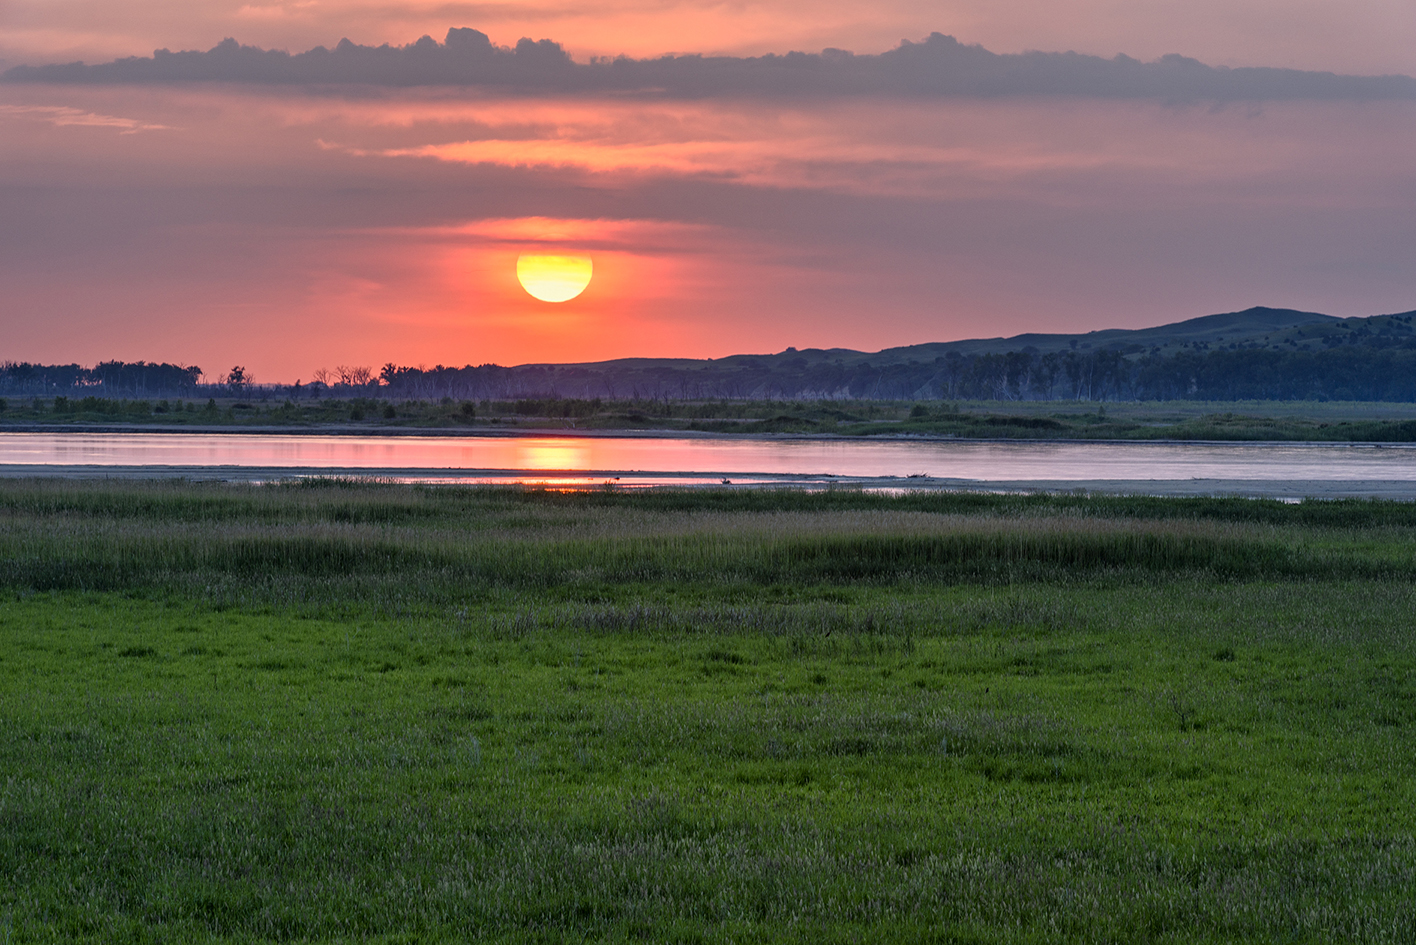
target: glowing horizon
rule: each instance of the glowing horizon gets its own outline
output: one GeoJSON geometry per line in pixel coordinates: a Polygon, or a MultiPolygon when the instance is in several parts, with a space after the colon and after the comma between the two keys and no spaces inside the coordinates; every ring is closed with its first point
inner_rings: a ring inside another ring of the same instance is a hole
{"type": "MultiPolygon", "coordinates": [[[[568,73],[554,46],[541,46],[540,87],[327,84],[317,95],[298,83],[167,80],[147,85],[96,79],[0,83],[0,178],[9,210],[0,221],[7,322],[5,359],[57,363],[139,359],[200,364],[212,372],[240,363],[263,379],[293,381],[322,364],[581,362],[626,357],[711,357],[809,347],[865,350],[961,338],[1151,326],[1258,304],[1358,316],[1416,308],[1416,280],[1409,274],[1416,100],[1312,73],[1264,78],[1288,98],[1183,102],[1146,89],[1116,95],[1067,77],[1068,57],[1050,58],[1066,94],[908,90],[919,70],[899,56],[952,56],[949,76],[990,55],[965,44],[1003,34],[981,5],[955,4],[946,17],[901,2],[881,14],[880,24],[910,23],[914,41],[850,42],[839,19],[817,39],[862,53],[817,55],[800,72],[818,85],[795,91],[797,60],[719,60],[707,74],[685,59],[675,87],[639,92],[570,87],[602,73],[568,73]],[[594,259],[592,287],[566,305],[537,301],[517,281],[517,259],[538,256],[594,259]],[[874,93],[832,91],[830,69],[879,86],[874,93]],[[960,31],[960,45],[928,37],[936,27],[960,31]]],[[[432,6],[412,18],[380,19],[372,5],[273,3],[253,38],[271,45],[348,29],[360,43],[397,42],[415,20],[434,33],[432,6]]],[[[1305,52],[1332,24],[1314,13],[1282,49],[1261,31],[1195,38],[1191,49],[1222,65],[1275,64],[1370,75],[1383,67],[1350,51],[1305,52]]],[[[793,4],[769,4],[728,44],[725,19],[700,41],[733,56],[791,49],[793,4]]],[[[667,26],[698,23],[704,11],[643,14],[609,4],[603,22],[647,24],[632,54],[685,48],[667,26]]],[[[41,62],[54,45],[0,27],[0,50],[10,62],[41,62]]],[[[579,65],[605,42],[589,15],[556,22],[588,31],[561,37],[579,65]]],[[[505,68],[518,68],[510,18],[487,25],[505,68]]],[[[1040,14],[1033,48],[1066,48],[1070,34],[1040,14]]],[[[225,29],[236,21],[186,12],[183,29],[225,29]]],[[[1107,56],[1120,37],[1097,30],[1081,49],[1107,56]]],[[[64,16],[22,4],[30,21],[68,30],[64,16]]],[[[1101,57],[1086,65],[1127,81],[1133,67],[1101,57]]],[[[1374,3],[1364,38],[1391,27],[1374,3]]],[[[1165,51],[1139,41],[1123,50],[1152,58],[1165,51]]],[[[182,36],[150,36],[148,45],[182,48],[182,36]]],[[[1242,82],[1249,72],[1218,70],[1213,81],[1242,82]]],[[[1261,0],[1243,0],[1229,9],[1264,10],[1261,0]]],[[[1161,63],[1145,81],[1172,81],[1161,63]]]]}

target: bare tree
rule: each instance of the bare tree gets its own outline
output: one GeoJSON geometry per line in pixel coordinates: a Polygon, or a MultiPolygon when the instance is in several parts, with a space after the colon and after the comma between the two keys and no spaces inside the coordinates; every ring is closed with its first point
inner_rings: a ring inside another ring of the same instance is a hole
{"type": "Polygon", "coordinates": [[[373,370],[366,366],[352,366],[338,365],[334,370],[340,384],[347,386],[365,386],[372,382],[375,376],[373,370]]]}
{"type": "Polygon", "coordinates": [[[331,379],[331,372],[326,368],[322,367],[313,372],[312,377],[314,382],[321,384],[325,386],[329,386],[331,379]]]}

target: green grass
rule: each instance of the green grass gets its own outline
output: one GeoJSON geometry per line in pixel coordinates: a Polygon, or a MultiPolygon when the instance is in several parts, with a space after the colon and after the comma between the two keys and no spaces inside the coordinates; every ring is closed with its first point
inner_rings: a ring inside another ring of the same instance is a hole
{"type": "Polygon", "coordinates": [[[1402,942],[1416,937],[1416,584],[1416,513],[1411,505],[981,495],[884,497],[859,493],[555,493],[322,483],[277,487],[29,481],[0,486],[0,941],[487,941],[1402,942]]]}

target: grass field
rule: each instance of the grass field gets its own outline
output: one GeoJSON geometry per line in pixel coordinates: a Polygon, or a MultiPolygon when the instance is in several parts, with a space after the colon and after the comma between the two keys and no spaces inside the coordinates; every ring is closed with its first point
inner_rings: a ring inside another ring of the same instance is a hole
{"type": "Polygon", "coordinates": [[[1250,942],[1416,941],[1416,505],[924,494],[893,498],[855,492],[523,492],[319,482],[296,486],[5,481],[0,495],[0,941],[109,941],[1250,942]]]}

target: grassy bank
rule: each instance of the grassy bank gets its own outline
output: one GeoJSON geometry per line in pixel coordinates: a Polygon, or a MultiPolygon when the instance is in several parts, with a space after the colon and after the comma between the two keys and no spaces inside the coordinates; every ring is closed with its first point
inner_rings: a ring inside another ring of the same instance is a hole
{"type": "Polygon", "coordinates": [[[1404,941],[1416,933],[1416,748],[1413,506],[1367,502],[1311,503],[836,493],[544,493],[321,483],[291,487],[7,482],[0,491],[0,926],[12,941],[657,940],[692,941],[1404,941]]]}
{"type": "Polygon", "coordinates": [[[1416,404],[1258,401],[1231,403],[1180,401],[1126,403],[1019,401],[927,402],[903,401],[716,401],[532,399],[509,401],[399,401],[370,397],[293,400],[225,399],[159,401],[61,397],[8,403],[0,399],[0,424],[13,431],[33,428],[186,429],[384,432],[546,430],[651,430],[740,434],[794,434],[844,436],[923,436],[989,439],[1069,439],[1360,442],[1416,442],[1416,404]]]}

